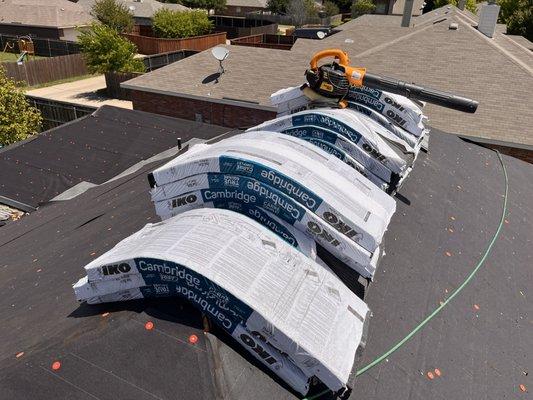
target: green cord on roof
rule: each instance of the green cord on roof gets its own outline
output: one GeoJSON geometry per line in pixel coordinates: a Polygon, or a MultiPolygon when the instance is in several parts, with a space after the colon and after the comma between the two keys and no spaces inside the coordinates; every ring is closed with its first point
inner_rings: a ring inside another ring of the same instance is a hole
{"type": "MultiPolygon", "coordinates": [[[[380,363],[396,351],[419,331],[432,319],[454,298],[460,293],[473,278],[480,268],[485,262],[495,243],[502,229],[507,211],[508,191],[508,177],[505,165],[500,153],[496,151],[503,170],[505,181],[505,191],[501,218],[497,229],[484,254],[478,263],[462,284],[438,307],[401,340],[386,352],[376,359],[356,372],[356,376],[361,375],[375,366],[380,363]]],[[[330,391],[327,390],[313,396],[302,399],[304,400],[314,400],[330,391]]]]}

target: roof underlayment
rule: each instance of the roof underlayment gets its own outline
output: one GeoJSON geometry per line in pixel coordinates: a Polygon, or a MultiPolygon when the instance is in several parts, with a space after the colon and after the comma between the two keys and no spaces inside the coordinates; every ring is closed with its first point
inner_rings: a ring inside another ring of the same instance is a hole
{"type": "MultiPolygon", "coordinates": [[[[57,399],[176,398],[291,399],[295,396],[270,377],[218,330],[204,335],[200,314],[188,304],[175,299],[92,306],[76,304],[70,284],[85,275],[81,267],[148,223],[157,221],[147,189],[146,174],[167,160],[161,160],[122,178],[92,188],[71,200],[46,205],[16,223],[0,228],[0,290],[2,300],[0,329],[2,362],[0,369],[0,389],[6,398],[57,399]],[[51,372],[52,362],[61,361],[61,369],[51,372]],[[144,328],[147,321],[154,322],[153,330],[144,328]],[[199,337],[195,345],[189,341],[191,335],[199,337]]],[[[533,166],[504,155],[510,186],[508,210],[503,230],[489,258],[471,284],[424,329],[387,360],[356,379],[352,398],[374,399],[481,398],[524,398],[518,385],[533,386],[528,369],[533,355],[533,338],[529,333],[531,322],[529,294],[533,291],[531,263],[532,195],[533,166]],[[426,373],[438,369],[441,375],[429,380],[426,373]]],[[[396,197],[398,209],[393,217],[383,244],[385,253],[365,300],[373,312],[368,341],[362,360],[363,365],[382,354],[420,322],[464,280],[483,253],[498,224],[503,198],[504,178],[496,153],[433,129],[429,154],[421,154],[417,165],[396,197]]]]}

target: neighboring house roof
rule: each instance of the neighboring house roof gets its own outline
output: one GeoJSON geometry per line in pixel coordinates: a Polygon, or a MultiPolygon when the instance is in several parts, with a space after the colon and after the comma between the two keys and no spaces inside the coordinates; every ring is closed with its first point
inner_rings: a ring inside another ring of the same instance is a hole
{"type": "MultiPolygon", "coordinates": [[[[139,1],[131,0],[117,0],[121,3],[127,6],[134,16],[138,18],[151,18],[155,12],[163,8],[179,11],[187,11],[191,9],[180,4],[166,3],[162,3],[158,1],[154,0],[143,0],[139,1]]],[[[96,0],[79,0],[78,2],[86,11],[90,13],[93,6],[96,0]]]]}
{"type": "Polygon", "coordinates": [[[269,98],[270,94],[282,88],[303,83],[303,74],[314,52],[328,48],[340,48],[348,52],[353,65],[360,65],[375,73],[385,75],[473,98],[481,103],[475,115],[462,113],[428,104],[426,109],[433,127],[492,143],[533,149],[533,136],[530,131],[533,124],[533,97],[530,92],[533,85],[533,54],[528,48],[527,39],[504,35],[502,26],[498,25],[495,37],[491,40],[477,31],[473,14],[462,12],[451,5],[414,18],[414,27],[404,28],[400,27],[401,16],[366,15],[342,25],[339,32],[322,40],[299,39],[290,51],[234,46],[229,46],[230,54],[224,62],[226,73],[217,83],[201,84],[205,77],[217,71],[217,61],[206,51],[129,81],[122,85],[127,88],[223,102],[228,98],[257,102],[257,107],[273,110],[269,98]],[[458,22],[459,30],[449,30],[450,22],[458,22]]]}
{"type": "MultiPolygon", "coordinates": [[[[67,399],[218,399],[239,400],[260,399],[293,400],[298,398],[261,369],[261,364],[233,343],[232,338],[215,327],[205,334],[202,313],[180,298],[135,301],[91,306],[76,303],[71,284],[86,274],[82,267],[146,224],[158,222],[148,191],[147,173],[168,160],[153,163],[125,177],[93,188],[71,200],[49,204],[17,221],[0,228],[0,353],[5,357],[0,369],[0,387],[5,398],[46,400],[67,399]],[[55,359],[61,362],[60,370],[50,370],[55,359]],[[193,345],[187,339],[194,334],[198,340],[193,345]],[[154,322],[151,330],[144,329],[147,321],[154,322]]],[[[385,361],[356,379],[351,398],[368,400],[399,399],[501,399],[518,392],[522,382],[530,389],[527,373],[533,353],[529,294],[533,293],[530,249],[533,215],[533,184],[533,165],[503,155],[510,183],[509,206],[501,234],[482,268],[462,292],[408,342],[385,361]],[[436,368],[441,372],[432,381],[425,376],[436,368]]],[[[456,289],[471,272],[498,226],[505,189],[502,170],[495,152],[460,140],[456,137],[433,131],[428,154],[421,153],[398,198],[396,210],[382,244],[386,252],[365,299],[373,313],[361,366],[368,364],[404,337],[456,289]]],[[[21,182],[24,178],[16,173],[10,177],[21,182]]],[[[151,131],[144,143],[152,143],[151,131]]]]}
{"type": "Polygon", "coordinates": [[[3,0],[0,4],[0,24],[18,24],[34,26],[41,26],[63,28],[89,25],[92,20],[90,14],[79,5],[67,0],[3,0]]]}
{"type": "Polygon", "coordinates": [[[266,0],[227,0],[226,3],[227,6],[242,7],[267,8],[267,5],[268,1],[266,0]]]}
{"type": "Polygon", "coordinates": [[[178,137],[184,143],[192,137],[205,138],[226,132],[227,128],[114,107],[104,105],[92,114],[48,131],[43,132],[31,140],[0,149],[0,201],[17,207],[17,202],[35,208],[78,184],[83,186],[100,184],[114,177],[133,165],[149,158],[165,150],[178,146],[178,137]]]}

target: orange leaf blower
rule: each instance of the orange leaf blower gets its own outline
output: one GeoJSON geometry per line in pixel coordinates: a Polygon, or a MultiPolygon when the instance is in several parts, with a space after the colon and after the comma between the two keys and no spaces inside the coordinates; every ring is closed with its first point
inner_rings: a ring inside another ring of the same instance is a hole
{"type": "Polygon", "coordinates": [[[391,78],[368,73],[365,68],[349,66],[350,61],[347,53],[339,49],[328,49],[316,53],[311,60],[310,66],[305,75],[311,89],[320,95],[341,100],[348,95],[350,86],[364,86],[394,93],[418,100],[427,102],[464,112],[474,113],[478,105],[477,101],[441,91],[427,88],[391,78]],[[318,65],[319,61],[332,56],[335,61],[329,64],[318,65]]]}

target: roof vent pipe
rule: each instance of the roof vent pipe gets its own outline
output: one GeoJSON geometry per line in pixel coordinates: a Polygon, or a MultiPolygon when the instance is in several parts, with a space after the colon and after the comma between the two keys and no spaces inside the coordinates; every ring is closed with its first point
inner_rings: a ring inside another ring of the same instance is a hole
{"type": "Polygon", "coordinates": [[[481,9],[478,26],[478,30],[485,35],[490,38],[492,38],[494,34],[498,18],[498,15],[500,10],[500,6],[494,3],[494,1],[490,1],[488,4],[484,4],[481,9]]]}
{"type": "Polygon", "coordinates": [[[410,27],[411,23],[411,19],[413,10],[414,0],[406,0],[405,3],[402,20],[401,25],[403,27],[410,27]]]}

